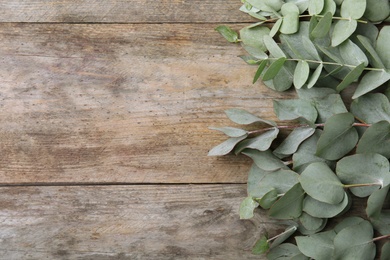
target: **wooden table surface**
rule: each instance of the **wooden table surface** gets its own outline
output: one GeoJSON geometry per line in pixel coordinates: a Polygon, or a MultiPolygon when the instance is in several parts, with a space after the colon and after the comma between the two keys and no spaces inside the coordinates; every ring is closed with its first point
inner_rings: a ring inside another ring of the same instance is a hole
{"type": "Polygon", "coordinates": [[[239,220],[238,211],[239,203],[246,195],[246,182],[250,161],[243,157],[207,157],[208,150],[226,138],[207,127],[233,125],[226,119],[223,110],[234,107],[244,108],[265,118],[275,120],[272,107],[272,99],[292,97],[289,93],[279,94],[251,81],[256,68],[248,66],[237,56],[244,53],[240,46],[226,42],[213,28],[226,23],[238,30],[252,19],[238,10],[241,4],[240,0],[109,0],[105,1],[89,0],[0,0],[0,242],[0,259],[263,259],[251,254],[250,250],[257,238],[272,221],[261,215],[250,221],[239,220]]]}

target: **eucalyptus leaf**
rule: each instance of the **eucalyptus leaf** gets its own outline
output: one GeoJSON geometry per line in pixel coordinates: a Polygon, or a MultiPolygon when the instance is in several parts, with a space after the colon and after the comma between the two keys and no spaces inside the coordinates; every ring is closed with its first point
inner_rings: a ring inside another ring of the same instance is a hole
{"type": "Polygon", "coordinates": [[[353,65],[355,66],[359,66],[362,62],[366,67],[368,64],[368,60],[366,56],[362,50],[354,43],[350,40],[349,39],[340,44],[339,46],[339,50],[341,57],[345,64],[353,65]]]}
{"type": "Polygon", "coordinates": [[[311,36],[315,38],[321,38],[326,36],[329,32],[331,27],[332,21],[333,16],[331,12],[327,12],[319,21],[317,25],[315,26],[311,32],[311,36]]]}
{"type": "Polygon", "coordinates": [[[238,143],[243,140],[248,136],[246,135],[239,137],[232,137],[227,140],[224,142],[216,146],[209,151],[208,156],[220,156],[225,155],[229,153],[233,150],[237,143],[238,143]]]}
{"type": "Polygon", "coordinates": [[[279,132],[279,129],[275,127],[271,130],[267,131],[256,137],[247,139],[243,141],[238,144],[235,150],[236,155],[237,154],[241,152],[245,149],[247,148],[254,149],[261,151],[265,151],[269,149],[272,143],[276,138],[279,132]]]}
{"type": "Polygon", "coordinates": [[[298,181],[298,174],[290,170],[266,171],[260,168],[253,164],[249,172],[247,190],[248,188],[248,195],[254,198],[261,198],[270,191],[274,189],[280,194],[284,194],[294,186],[298,181]]]}
{"type": "Polygon", "coordinates": [[[248,125],[254,123],[264,123],[272,126],[276,126],[276,123],[272,121],[262,119],[252,114],[245,110],[236,108],[232,108],[225,111],[226,114],[229,119],[235,123],[243,125],[248,125]]]}
{"type": "Polygon", "coordinates": [[[345,218],[339,223],[334,227],[334,231],[337,233],[338,233],[344,229],[348,227],[349,227],[360,224],[361,222],[366,221],[362,218],[357,216],[350,216],[352,217],[347,217],[345,218]]]}
{"type": "Polygon", "coordinates": [[[263,60],[268,58],[268,55],[262,50],[258,48],[248,45],[242,44],[242,46],[248,54],[250,54],[254,59],[259,60],[263,60]]]}
{"type": "Polygon", "coordinates": [[[303,206],[303,211],[309,214],[314,217],[321,218],[332,218],[339,215],[347,209],[350,205],[350,199],[347,193],[344,193],[344,197],[342,201],[338,204],[331,204],[322,202],[315,199],[309,196],[308,196],[304,199],[303,206]]]}
{"type": "Polygon", "coordinates": [[[365,68],[366,64],[362,63],[361,64],[357,66],[349,73],[347,75],[343,80],[336,88],[339,92],[343,90],[358,79],[363,72],[365,68]]]}
{"type": "Polygon", "coordinates": [[[263,40],[266,47],[271,55],[276,58],[282,58],[282,57],[286,58],[286,56],[283,51],[282,51],[278,45],[271,36],[267,35],[263,37],[263,40]]]}
{"type": "Polygon", "coordinates": [[[352,150],[355,146],[358,140],[358,134],[356,130],[352,125],[354,122],[354,116],[350,113],[343,113],[341,114],[337,114],[329,118],[325,123],[324,130],[318,142],[317,147],[316,155],[329,160],[335,160],[339,159],[345,155],[352,150]]]}
{"type": "Polygon", "coordinates": [[[279,197],[278,198],[278,193],[276,189],[272,189],[263,196],[257,201],[262,208],[264,209],[268,209],[276,202],[279,197]]]}
{"type": "Polygon", "coordinates": [[[302,205],[305,192],[299,183],[296,183],[291,189],[286,192],[284,196],[283,196],[273,204],[269,210],[269,216],[273,218],[280,219],[293,219],[297,218],[301,215],[302,211],[302,205]]]}
{"type": "Polygon", "coordinates": [[[390,259],[390,241],[389,241],[385,243],[382,247],[381,251],[380,260],[386,260],[390,259]]]}
{"type": "Polygon", "coordinates": [[[270,31],[271,30],[267,27],[263,26],[256,26],[258,27],[250,28],[246,27],[240,30],[240,38],[243,44],[260,50],[264,52],[268,50],[267,49],[263,41],[263,36],[268,35],[270,31]]]}
{"type": "Polygon", "coordinates": [[[322,218],[320,218],[314,217],[304,212],[303,212],[299,218],[299,220],[302,226],[307,230],[317,230],[322,227],[325,220],[322,218]]]}
{"type": "Polygon", "coordinates": [[[262,235],[258,241],[257,241],[252,250],[252,253],[256,255],[260,255],[265,253],[269,250],[270,246],[269,242],[268,241],[268,237],[266,235],[262,235]]]}
{"type": "Polygon", "coordinates": [[[295,223],[291,225],[286,228],[283,232],[284,233],[279,234],[276,239],[273,240],[270,247],[272,249],[279,246],[280,245],[284,242],[296,232],[297,228],[297,224],[294,222],[295,223]]]}
{"type": "Polygon", "coordinates": [[[380,22],[386,19],[390,14],[390,4],[388,0],[366,0],[367,2],[367,7],[363,16],[372,22],[380,22]]]}
{"type": "Polygon", "coordinates": [[[209,127],[209,129],[214,130],[220,131],[229,136],[230,137],[239,137],[246,136],[248,132],[242,129],[231,127],[209,127]]]}
{"type": "Polygon", "coordinates": [[[390,39],[390,26],[385,26],[380,30],[376,44],[376,50],[378,54],[381,58],[384,64],[387,69],[390,69],[390,43],[389,45],[390,39]]]}
{"type": "Polygon", "coordinates": [[[266,66],[268,62],[268,60],[262,60],[260,63],[258,68],[256,72],[253,80],[253,84],[257,82],[257,81],[260,77],[266,66]]]}
{"type": "Polygon", "coordinates": [[[285,61],[284,65],[276,76],[271,80],[262,82],[268,87],[274,90],[279,91],[284,91],[288,89],[292,86],[293,80],[293,74],[295,67],[295,66],[292,61],[285,61]]]}
{"type": "Polygon", "coordinates": [[[313,88],[307,89],[309,88],[304,88],[298,89],[296,90],[299,98],[302,99],[308,100],[319,99],[326,99],[327,96],[332,94],[336,94],[337,93],[334,89],[328,88],[323,88],[315,87],[317,88],[313,88]]]}
{"type": "Polygon", "coordinates": [[[368,218],[380,218],[381,211],[384,204],[389,191],[389,185],[387,185],[387,186],[373,192],[369,197],[367,201],[366,213],[368,218]]]}
{"type": "Polygon", "coordinates": [[[280,169],[288,169],[288,167],[277,157],[270,151],[269,150],[265,151],[261,151],[250,149],[246,149],[241,152],[241,153],[251,158],[258,167],[264,170],[269,171],[274,171],[280,169]]]}
{"type": "Polygon", "coordinates": [[[299,61],[295,69],[293,82],[295,87],[295,88],[299,89],[305,84],[308,79],[310,71],[310,69],[309,64],[304,60],[300,60],[302,61],[299,61]]]}
{"type": "Polygon", "coordinates": [[[375,245],[372,240],[373,238],[373,230],[372,226],[369,221],[364,220],[358,224],[351,226],[347,227],[342,230],[335,236],[334,241],[334,259],[345,259],[364,260],[375,259],[376,249],[375,245]]]}
{"type": "Polygon", "coordinates": [[[362,17],[365,12],[367,3],[366,0],[344,0],[341,6],[341,10],[340,12],[342,17],[346,18],[359,19],[362,17]]]}
{"type": "Polygon", "coordinates": [[[241,202],[239,211],[240,215],[240,219],[251,219],[254,215],[254,211],[259,205],[257,202],[252,199],[252,197],[247,197],[241,202]]]}
{"type": "Polygon", "coordinates": [[[374,154],[357,154],[345,157],[338,161],[336,168],[336,172],[338,177],[347,187],[351,186],[350,190],[355,196],[362,197],[366,197],[372,194],[376,190],[390,184],[389,161],[383,156],[378,154],[374,154]],[[359,185],[363,184],[368,186],[355,187],[352,185],[359,185]]]}
{"type": "Polygon", "coordinates": [[[323,232],[315,234],[308,236],[297,236],[295,237],[299,250],[305,255],[313,259],[320,260],[327,260],[332,259],[334,248],[333,241],[337,233],[333,230],[329,231],[323,232]]]}
{"type": "Polygon", "coordinates": [[[357,21],[352,19],[350,20],[341,20],[337,21],[334,27],[332,34],[332,41],[331,45],[334,47],[339,45],[349,38],[355,31],[357,27],[357,21]]]}
{"type": "Polygon", "coordinates": [[[334,115],[348,112],[340,95],[338,94],[329,94],[329,95],[323,98],[317,98],[313,99],[314,105],[318,112],[318,115],[317,122],[322,123],[326,122],[330,117],[334,115]]]}
{"type": "Polygon", "coordinates": [[[273,37],[279,32],[279,28],[280,29],[283,22],[283,19],[278,19],[274,24],[272,27],[272,28],[269,34],[272,38],[273,37]]]}
{"type": "Polygon", "coordinates": [[[371,126],[365,131],[358,144],[356,152],[359,153],[376,153],[380,154],[389,159],[390,157],[390,121],[381,121],[376,123],[371,126]]]}
{"type": "Polygon", "coordinates": [[[310,0],[285,0],[286,3],[293,3],[299,8],[299,12],[302,13],[303,13],[308,9],[309,3],[310,0]]]}
{"type": "Polygon", "coordinates": [[[271,249],[271,250],[267,255],[267,259],[270,260],[304,260],[309,259],[309,258],[303,255],[300,251],[296,245],[289,243],[285,243],[276,247],[271,249]]]}
{"type": "Polygon", "coordinates": [[[387,235],[390,234],[390,211],[388,210],[382,210],[379,217],[371,218],[370,220],[376,231],[383,235],[387,235]]]}
{"type": "Polygon", "coordinates": [[[292,34],[297,32],[299,28],[299,9],[295,4],[291,3],[284,3],[281,8],[281,12],[283,16],[283,23],[282,23],[280,28],[280,32],[284,34],[292,34]]]}
{"type": "Polygon", "coordinates": [[[390,122],[390,105],[389,101],[386,96],[380,93],[371,93],[360,97],[352,102],[351,107],[351,111],[355,117],[362,121],[366,123],[373,124],[383,120],[390,122]]]}
{"type": "Polygon", "coordinates": [[[316,15],[321,13],[324,7],[325,3],[325,1],[323,0],[310,0],[309,2],[308,11],[310,15],[316,15]]]}
{"type": "Polygon", "coordinates": [[[307,84],[307,88],[309,89],[313,87],[316,83],[320,76],[323,69],[323,64],[321,64],[323,63],[319,64],[317,68],[316,68],[314,72],[310,77],[307,84]]]}
{"type": "Polygon", "coordinates": [[[300,144],[309,137],[314,134],[315,130],[314,128],[306,127],[302,127],[298,128],[295,128],[281,144],[274,150],[274,154],[282,158],[291,155],[297,151],[300,144]]]}
{"type": "Polygon", "coordinates": [[[385,68],[385,66],[382,61],[378,54],[371,43],[369,38],[366,37],[361,35],[357,35],[357,38],[359,42],[364,48],[367,56],[371,65],[376,68],[385,68]]]}
{"type": "Polygon", "coordinates": [[[317,111],[311,101],[296,99],[292,100],[274,100],[274,109],[275,113],[280,120],[292,120],[300,118],[304,118],[310,122],[314,123],[317,117],[317,111]]]}
{"type": "Polygon", "coordinates": [[[286,58],[282,57],[280,58],[279,58],[275,61],[271,63],[271,64],[265,72],[263,76],[263,80],[265,81],[273,79],[279,72],[282,68],[285,62],[286,62],[286,58]]]}
{"type": "Polygon", "coordinates": [[[335,0],[325,0],[324,2],[324,4],[325,2],[324,7],[321,13],[321,14],[325,14],[329,12],[330,13],[333,15],[335,14],[337,7],[335,2],[333,1],[335,0]]]}
{"type": "Polygon", "coordinates": [[[225,25],[222,25],[215,28],[215,30],[221,34],[226,40],[232,43],[234,43],[238,42],[238,33],[233,30],[229,27],[225,25]]]}
{"type": "Polygon", "coordinates": [[[344,191],[343,185],[333,172],[328,165],[322,162],[316,162],[309,165],[301,174],[299,178],[300,183],[307,194],[316,200],[330,204],[337,204],[341,203],[345,196],[344,191]]]}
{"type": "MultiPolygon", "coordinates": [[[[328,219],[326,218],[318,218],[312,217],[314,218],[322,221],[322,222],[321,226],[316,229],[313,230],[307,229],[302,225],[299,225],[298,230],[302,235],[310,235],[315,234],[323,230],[326,226],[328,222],[328,219]]],[[[308,215],[308,214],[304,212],[303,211],[301,216],[305,214],[308,215]]]]}
{"type": "Polygon", "coordinates": [[[352,98],[354,99],[359,97],[379,87],[385,83],[390,80],[390,73],[383,69],[379,71],[370,71],[366,74],[364,75],[359,84],[352,98]]]}

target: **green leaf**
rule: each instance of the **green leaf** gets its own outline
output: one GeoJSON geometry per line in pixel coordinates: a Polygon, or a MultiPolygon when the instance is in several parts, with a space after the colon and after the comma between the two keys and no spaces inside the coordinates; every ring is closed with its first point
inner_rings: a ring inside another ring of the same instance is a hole
{"type": "Polygon", "coordinates": [[[325,220],[322,218],[320,218],[314,217],[304,212],[303,212],[299,218],[299,220],[302,226],[307,230],[317,230],[323,226],[325,220]]]}
{"type": "Polygon", "coordinates": [[[252,253],[256,255],[260,255],[266,253],[269,249],[270,246],[268,240],[267,236],[263,235],[256,243],[254,246],[252,250],[252,253]]]}
{"type": "Polygon", "coordinates": [[[366,213],[368,218],[380,218],[381,211],[384,204],[389,191],[389,185],[381,189],[374,191],[369,197],[367,201],[366,213]]]}
{"type": "Polygon", "coordinates": [[[390,234],[390,211],[388,210],[382,210],[382,211],[379,217],[377,217],[370,219],[371,222],[375,228],[376,231],[383,235],[387,235],[390,234]]]}
{"type": "Polygon", "coordinates": [[[390,43],[389,45],[390,39],[390,26],[385,26],[380,30],[379,35],[376,44],[376,50],[377,52],[384,64],[387,69],[390,69],[390,43]]]}
{"type": "Polygon", "coordinates": [[[376,93],[372,94],[371,93],[360,97],[352,102],[351,107],[351,111],[354,115],[357,118],[361,121],[372,124],[384,120],[390,121],[390,106],[389,101],[386,96],[380,93],[376,93]]]}
{"type": "Polygon", "coordinates": [[[227,41],[234,43],[238,42],[238,36],[237,32],[236,32],[229,27],[225,25],[222,25],[215,28],[215,30],[221,34],[227,41]]]}
{"type": "Polygon", "coordinates": [[[304,191],[299,183],[295,184],[290,190],[286,192],[284,196],[283,196],[273,204],[269,210],[269,216],[273,218],[280,219],[293,219],[297,218],[301,215],[302,211],[302,205],[305,192],[304,191]]]}
{"type": "Polygon", "coordinates": [[[229,109],[225,111],[226,114],[229,119],[235,123],[243,125],[248,125],[254,123],[258,123],[258,122],[267,124],[272,126],[276,126],[276,123],[272,121],[262,119],[250,113],[245,110],[236,108],[232,108],[234,109],[229,109]]]}
{"type": "Polygon", "coordinates": [[[249,45],[242,44],[242,46],[245,50],[247,52],[251,55],[252,59],[256,60],[255,63],[259,61],[257,60],[263,60],[268,58],[268,55],[262,50],[258,48],[254,47],[253,47],[249,45]]]}
{"type": "Polygon", "coordinates": [[[316,83],[318,80],[321,74],[323,68],[323,64],[321,64],[323,63],[319,64],[317,68],[316,68],[314,72],[309,79],[307,84],[307,88],[309,89],[313,87],[316,83]]]}
{"type": "Polygon", "coordinates": [[[336,170],[337,175],[342,182],[347,186],[351,185],[364,184],[371,185],[373,186],[351,187],[350,190],[355,196],[360,197],[366,197],[372,194],[376,190],[390,184],[389,161],[383,156],[378,154],[374,154],[357,154],[349,156],[343,158],[337,163],[336,170]]]}
{"type": "Polygon", "coordinates": [[[284,243],[272,249],[267,255],[267,259],[270,260],[302,260],[307,259],[309,258],[303,256],[303,255],[298,248],[298,247],[290,243],[284,243]]]}
{"type": "Polygon", "coordinates": [[[291,237],[292,233],[293,235],[297,229],[297,224],[293,222],[295,224],[293,224],[285,229],[283,233],[279,234],[276,239],[274,239],[270,247],[272,249],[279,246],[280,245],[290,237],[291,237]]]}
{"type": "Polygon", "coordinates": [[[229,153],[233,150],[237,143],[238,143],[243,140],[248,136],[246,135],[239,137],[232,137],[227,140],[224,142],[216,146],[209,151],[208,156],[220,156],[225,155],[229,153]]]}
{"type": "Polygon", "coordinates": [[[246,131],[242,129],[231,127],[219,127],[221,128],[215,127],[209,127],[209,129],[214,130],[220,131],[229,136],[230,137],[241,137],[247,135],[247,131],[246,131]]]}
{"type": "Polygon", "coordinates": [[[278,32],[281,27],[283,20],[284,19],[278,19],[274,24],[272,27],[272,28],[269,35],[272,37],[274,37],[278,32]]]}
{"type": "Polygon", "coordinates": [[[388,0],[366,0],[367,2],[367,7],[363,16],[372,22],[380,22],[386,19],[390,14],[390,4],[388,0]]]}
{"type": "Polygon", "coordinates": [[[390,241],[389,241],[385,243],[382,247],[381,251],[380,260],[386,260],[390,259],[390,241]]]}
{"type": "Polygon", "coordinates": [[[315,38],[321,38],[326,36],[329,32],[331,27],[333,15],[329,12],[327,12],[319,21],[317,25],[315,26],[311,32],[311,36],[315,38]]]}
{"type": "Polygon", "coordinates": [[[357,35],[357,38],[359,42],[364,48],[367,56],[371,65],[376,68],[385,68],[385,66],[382,61],[378,54],[372,45],[372,44],[369,39],[369,38],[366,37],[361,35],[357,35]]]}
{"type": "Polygon", "coordinates": [[[387,121],[381,121],[376,123],[371,126],[365,131],[358,144],[356,152],[359,153],[377,153],[389,159],[390,157],[390,123],[387,121]]]}
{"type": "Polygon", "coordinates": [[[300,144],[309,137],[314,134],[315,130],[314,128],[305,127],[301,127],[299,128],[295,128],[281,144],[274,150],[274,154],[282,158],[291,155],[297,151],[300,144]]]}
{"type": "Polygon", "coordinates": [[[261,169],[254,164],[253,164],[249,172],[247,190],[248,188],[248,195],[254,198],[261,198],[270,191],[274,189],[280,194],[284,194],[294,186],[298,181],[298,174],[290,170],[286,170],[268,171],[261,169]]]}
{"type": "Polygon", "coordinates": [[[332,204],[321,202],[309,196],[308,196],[304,199],[303,206],[303,211],[309,214],[314,217],[321,218],[332,218],[339,215],[340,214],[347,209],[350,204],[350,200],[347,193],[344,193],[344,197],[342,201],[338,204],[332,204]]]}
{"type": "Polygon", "coordinates": [[[337,114],[344,113],[348,112],[344,104],[344,102],[339,94],[329,94],[329,95],[323,98],[316,98],[313,100],[315,107],[318,111],[318,115],[317,122],[322,123],[329,119],[332,116],[337,114]]]}
{"type": "Polygon", "coordinates": [[[331,117],[327,120],[325,124],[323,133],[318,141],[316,155],[329,160],[335,160],[339,159],[345,155],[352,150],[355,146],[358,140],[358,134],[356,130],[352,125],[354,122],[354,116],[350,113],[343,113],[341,114],[337,114],[331,117]]]}
{"type": "Polygon", "coordinates": [[[264,70],[268,62],[268,60],[262,60],[260,63],[258,68],[256,72],[252,83],[256,83],[259,78],[264,70]]]}
{"type": "Polygon", "coordinates": [[[323,9],[325,4],[324,0],[310,0],[309,3],[308,11],[310,15],[314,15],[319,14],[321,13],[323,9]]]}
{"type": "Polygon", "coordinates": [[[285,2],[290,3],[294,3],[299,8],[299,12],[302,13],[304,13],[308,8],[309,4],[309,0],[285,0],[285,2]]]}
{"type": "Polygon", "coordinates": [[[239,211],[240,217],[240,219],[251,219],[254,215],[254,211],[259,205],[257,202],[252,199],[252,197],[247,197],[241,202],[239,211]]]}
{"type": "Polygon", "coordinates": [[[308,89],[306,88],[298,89],[296,90],[298,95],[300,99],[310,100],[317,99],[322,99],[327,97],[329,95],[338,93],[333,89],[329,88],[321,88],[317,87],[315,88],[308,89]]]}
{"type": "Polygon", "coordinates": [[[323,9],[321,13],[321,14],[325,14],[329,12],[330,13],[333,15],[335,14],[337,7],[335,2],[333,1],[335,0],[325,0],[325,4],[323,9]]]}
{"type": "Polygon", "coordinates": [[[300,118],[304,118],[310,122],[315,122],[317,115],[317,111],[311,101],[296,99],[292,100],[274,100],[274,109],[275,113],[280,120],[292,120],[300,118]]]}
{"type": "Polygon", "coordinates": [[[344,0],[341,6],[341,16],[345,18],[360,19],[363,15],[366,9],[366,4],[367,4],[366,0],[344,0]]]}
{"type": "Polygon", "coordinates": [[[272,56],[276,58],[282,58],[282,57],[286,58],[286,56],[283,51],[282,51],[278,45],[271,36],[267,35],[263,37],[263,40],[266,47],[272,56]]]}
{"type": "Polygon", "coordinates": [[[268,27],[262,26],[256,26],[258,27],[250,28],[246,27],[240,30],[240,37],[242,41],[243,44],[260,50],[264,52],[268,50],[267,49],[264,44],[263,40],[262,40],[264,36],[269,34],[270,30],[268,27]]]}
{"type": "Polygon", "coordinates": [[[245,149],[247,148],[254,149],[261,151],[265,151],[269,149],[273,141],[277,136],[279,132],[279,128],[273,128],[273,130],[268,131],[256,137],[247,139],[243,141],[238,144],[235,150],[236,155],[237,154],[241,152],[245,149]]]}
{"type": "Polygon", "coordinates": [[[357,21],[355,20],[340,20],[336,22],[336,23],[332,33],[332,40],[331,46],[335,47],[339,45],[349,38],[355,31],[357,27],[357,21]]]}
{"type": "Polygon", "coordinates": [[[374,259],[376,253],[376,249],[375,245],[372,240],[373,238],[373,230],[372,226],[369,221],[364,220],[358,224],[351,226],[347,227],[342,230],[335,236],[334,241],[334,252],[333,259],[344,259],[365,260],[374,259]]]}
{"type": "Polygon", "coordinates": [[[313,259],[320,260],[327,260],[332,259],[334,249],[333,240],[337,234],[332,230],[328,231],[315,234],[308,236],[296,236],[295,238],[298,247],[301,252],[305,255],[313,259]]]}
{"type": "Polygon", "coordinates": [[[339,46],[339,50],[341,57],[345,64],[353,65],[357,66],[361,64],[362,62],[366,67],[368,64],[368,60],[366,56],[362,50],[354,43],[350,40],[349,39],[340,44],[339,46]]]}
{"type": "Polygon", "coordinates": [[[336,88],[339,92],[343,90],[358,79],[363,72],[365,68],[365,64],[363,63],[362,63],[356,67],[349,73],[347,75],[343,80],[336,88]]]}
{"type": "Polygon", "coordinates": [[[300,60],[302,61],[299,61],[295,69],[293,82],[295,87],[299,89],[305,84],[308,79],[310,71],[309,64],[304,60],[300,60]]]}
{"type": "Polygon", "coordinates": [[[280,28],[280,32],[284,34],[293,34],[297,32],[299,28],[299,9],[295,4],[291,3],[284,3],[281,8],[281,12],[283,16],[283,23],[282,23],[280,28]]]}
{"type": "Polygon", "coordinates": [[[370,71],[366,74],[364,75],[359,84],[352,98],[354,99],[359,97],[379,87],[385,83],[390,80],[390,73],[384,70],[380,71],[370,71]]]}
{"type": "Polygon", "coordinates": [[[265,81],[273,79],[279,72],[283,66],[286,61],[286,58],[282,57],[280,58],[279,58],[271,64],[267,70],[265,72],[263,76],[263,80],[265,81]]]}
{"type": "Polygon", "coordinates": [[[360,217],[354,216],[350,217],[348,217],[343,219],[340,223],[337,224],[334,229],[335,232],[338,233],[344,229],[352,226],[357,225],[364,221],[364,219],[360,217]]]}
{"type": "Polygon", "coordinates": [[[243,154],[251,158],[258,167],[264,170],[269,171],[274,171],[280,169],[288,169],[288,167],[277,157],[270,151],[269,150],[265,151],[261,151],[249,149],[246,149],[242,151],[242,155],[243,154]]]}
{"type": "Polygon", "coordinates": [[[309,165],[301,174],[299,178],[299,182],[301,183],[302,187],[308,195],[317,200],[323,202],[330,204],[337,204],[341,203],[345,196],[344,191],[343,185],[328,165],[322,162],[316,162],[309,165]]]}
{"type": "Polygon", "coordinates": [[[276,202],[279,197],[276,189],[273,189],[271,190],[265,194],[264,195],[262,198],[257,201],[262,208],[264,209],[268,209],[276,202]]]}

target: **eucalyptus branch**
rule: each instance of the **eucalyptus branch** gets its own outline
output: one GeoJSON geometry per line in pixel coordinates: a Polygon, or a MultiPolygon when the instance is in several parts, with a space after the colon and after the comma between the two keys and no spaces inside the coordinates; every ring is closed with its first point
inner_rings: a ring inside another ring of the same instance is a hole
{"type": "Polygon", "coordinates": [[[267,240],[267,242],[271,242],[273,240],[277,239],[279,237],[283,236],[283,235],[292,231],[296,231],[297,229],[297,227],[296,226],[292,226],[292,227],[277,235],[267,240]]]}
{"type": "MultiPolygon", "coordinates": [[[[283,19],[283,17],[275,17],[277,18],[273,18],[264,20],[258,19],[262,21],[262,23],[273,23],[280,19],[283,19]]],[[[297,17],[302,18],[308,18],[315,17],[322,18],[325,16],[321,15],[312,15],[309,14],[305,15],[300,15],[297,17]]],[[[351,18],[339,17],[333,16],[332,19],[335,20],[344,20],[349,21],[354,20],[351,18]]],[[[367,22],[368,21],[358,19],[353,19],[355,20],[360,23],[362,23],[366,24],[367,22]]]]}
{"type": "Polygon", "coordinates": [[[390,234],[386,234],[388,235],[385,235],[378,237],[372,239],[372,242],[381,241],[379,240],[390,238],[390,234]]]}

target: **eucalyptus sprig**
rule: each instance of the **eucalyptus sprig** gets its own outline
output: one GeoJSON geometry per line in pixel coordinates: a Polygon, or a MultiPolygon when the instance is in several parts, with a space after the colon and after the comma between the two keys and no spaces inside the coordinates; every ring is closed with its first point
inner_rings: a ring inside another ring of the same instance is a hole
{"type": "Polygon", "coordinates": [[[280,225],[286,225],[285,231],[271,238],[263,233],[252,249],[254,254],[266,253],[269,259],[374,259],[377,254],[377,241],[383,240],[380,259],[390,259],[390,162],[390,26],[381,23],[390,21],[390,0],[243,0],[241,10],[260,21],[241,29],[238,33],[227,26],[221,25],[215,29],[230,42],[240,43],[248,54],[240,57],[247,63],[258,67],[252,83],[261,79],[266,86],[277,91],[284,91],[294,86],[299,98],[290,100],[275,100],[273,106],[279,122],[264,119],[242,109],[233,108],[225,111],[228,118],[236,124],[245,126],[212,127],[228,136],[227,140],[208,151],[210,156],[219,156],[231,153],[240,154],[250,157],[253,161],[248,177],[247,196],[240,205],[240,218],[245,219],[253,218],[256,207],[260,207],[268,213],[269,217],[280,220],[280,225]],[[367,198],[365,215],[357,217],[344,217],[351,207],[354,197],[367,198]],[[339,94],[353,83],[357,86],[352,97],[352,102],[348,108],[339,94]],[[341,222],[331,230],[326,224],[336,216],[341,222]],[[285,138],[281,138],[280,130],[290,131],[285,138]],[[284,243],[292,235],[296,243],[284,243]],[[375,238],[374,230],[379,234],[375,238]]]}

